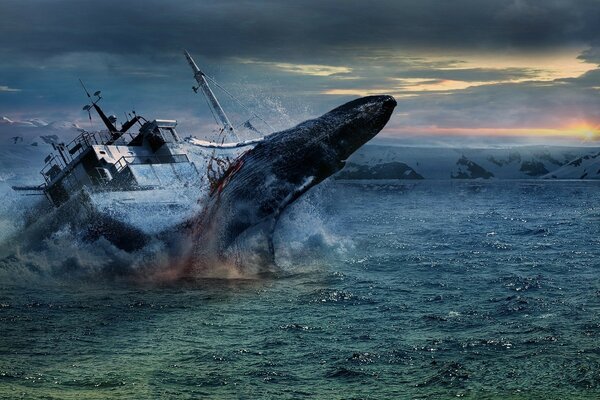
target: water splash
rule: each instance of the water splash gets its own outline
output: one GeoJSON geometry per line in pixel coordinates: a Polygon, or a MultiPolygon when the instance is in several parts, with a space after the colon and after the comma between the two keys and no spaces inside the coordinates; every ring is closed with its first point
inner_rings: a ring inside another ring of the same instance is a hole
{"type": "MultiPolygon", "coordinates": [[[[1,216],[8,219],[11,229],[4,230],[0,243],[0,279],[4,282],[31,283],[37,280],[65,281],[102,279],[108,281],[121,281],[143,283],[159,283],[210,278],[223,279],[259,279],[297,271],[298,268],[310,269],[321,268],[323,261],[323,253],[339,256],[352,244],[332,234],[322,205],[330,190],[326,188],[316,188],[286,211],[282,216],[275,235],[276,263],[272,260],[268,251],[266,231],[268,224],[259,225],[250,229],[238,238],[225,254],[215,254],[204,250],[216,247],[206,242],[196,243],[181,226],[148,237],[143,246],[130,251],[118,248],[103,236],[91,237],[87,231],[90,219],[102,217],[90,204],[74,202],[57,209],[39,207],[30,209],[30,214],[37,217],[25,222],[25,210],[10,216],[5,205],[1,216]]],[[[203,235],[210,240],[218,240],[218,234],[203,235]]],[[[142,215],[145,210],[138,210],[142,215]]]]}

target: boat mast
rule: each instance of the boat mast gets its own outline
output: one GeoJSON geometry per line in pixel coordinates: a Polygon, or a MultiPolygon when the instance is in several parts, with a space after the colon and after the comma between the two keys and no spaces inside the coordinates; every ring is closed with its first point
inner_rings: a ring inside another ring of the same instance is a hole
{"type": "Polygon", "coordinates": [[[199,88],[202,89],[203,93],[207,99],[213,111],[223,126],[223,131],[232,134],[237,140],[237,135],[234,128],[208,84],[205,74],[201,71],[187,50],[184,50],[184,54],[194,73],[194,77],[198,83],[198,87],[193,87],[193,91],[197,92],[199,88]]]}

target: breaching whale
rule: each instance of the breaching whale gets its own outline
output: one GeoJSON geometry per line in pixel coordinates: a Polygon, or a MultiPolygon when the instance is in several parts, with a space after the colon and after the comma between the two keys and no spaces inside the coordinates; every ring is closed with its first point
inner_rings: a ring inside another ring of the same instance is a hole
{"type": "MultiPolygon", "coordinates": [[[[28,247],[45,244],[43,239],[62,229],[64,220],[77,232],[86,232],[83,241],[95,241],[102,237],[125,251],[138,251],[150,243],[152,252],[156,247],[167,252],[148,264],[149,269],[138,270],[141,279],[164,279],[171,280],[210,274],[220,265],[240,267],[239,263],[229,257],[237,239],[247,231],[251,237],[263,243],[268,251],[258,253],[258,266],[269,272],[274,262],[273,235],[278,219],[287,207],[313,187],[343,168],[346,159],[354,152],[381,131],[388,121],[396,105],[392,96],[371,96],[357,99],[340,106],[318,118],[306,121],[290,129],[274,133],[260,139],[234,144],[222,144],[224,148],[239,147],[248,148],[225,171],[207,196],[201,199],[200,212],[188,221],[156,234],[148,234],[106,215],[98,213],[86,199],[86,192],[72,199],[46,218],[42,218],[4,247],[14,248],[13,243],[28,247]],[[267,234],[254,236],[253,226],[267,234]]],[[[256,265],[255,259],[248,260],[250,265],[256,265]]],[[[257,254],[251,249],[253,258],[257,254]]]]}
{"type": "Polygon", "coordinates": [[[191,240],[192,259],[198,260],[224,255],[237,238],[249,228],[264,223],[270,255],[274,258],[273,235],[278,219],[287,207],[310,189],[343,168],[348,157],[382,130],[388,121],[397,103],[392,96],[383,95],[359,98],[338,107],[318,118],[306,121],[290,129],[268,135],[235,160],[219,180],[208,197],[203,211],[186,224],[191,240]]]}

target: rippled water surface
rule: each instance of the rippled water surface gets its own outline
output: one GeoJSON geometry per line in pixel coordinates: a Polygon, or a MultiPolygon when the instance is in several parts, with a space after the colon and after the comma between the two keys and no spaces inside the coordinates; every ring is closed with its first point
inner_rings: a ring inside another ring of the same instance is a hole
{"type": "Polygon", "coordinates": [[[164,285],[143,286],[95,277],[70,279],[67,271],[58,278],[34,265],[23,265],[21,270],[5,258],[0,268],[10,267],[15,278],[0,283],[0,398],[239,398],[248,399],[263,398],[507,398],[522,399],[596,398],[600,397],[600,183],[591,182],[328,182],[286,213],[276,236],[280,272],[260,280],[205,280],[164,285]]]}

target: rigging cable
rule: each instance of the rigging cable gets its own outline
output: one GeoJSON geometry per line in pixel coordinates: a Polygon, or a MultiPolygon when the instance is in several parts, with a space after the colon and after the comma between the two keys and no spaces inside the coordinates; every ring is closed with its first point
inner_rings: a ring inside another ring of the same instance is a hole
{"type": "Polygon", "coordinates": [[[255,117],[259,119],[263,122],[273,131],[275,131],[275,130],[268,122],[258,115],[252,111],[241,102],[232,94],[219,84],[216,80],[211,77],[207,75],[204,75],[207,79],[211,81],[214,85],[220,89],[230,97],[243,108],[248,112],[255,117]]]}

